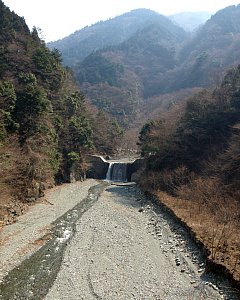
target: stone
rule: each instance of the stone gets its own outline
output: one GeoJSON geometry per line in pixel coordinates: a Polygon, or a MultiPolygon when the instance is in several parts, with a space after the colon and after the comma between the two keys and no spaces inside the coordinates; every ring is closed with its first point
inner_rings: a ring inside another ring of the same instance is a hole
{"type": "Polygon", "coordinates": [[[184,273],[185,271],[185,269],[181,269],[181,273],[184,273]]]}
{"type": "Polygon", "coordinates": [[[32,202],[36,201],[36,198],[34,197],[28,197],[30,198],[26,198],[26,201],[31,203],[32,202]]]}
{"type": "Polygon", "coordinates": [[[181,259],[177,258],[175,260],[177,266],[180,266],[181,262],[180,264],[180,260],[181,259]]]}

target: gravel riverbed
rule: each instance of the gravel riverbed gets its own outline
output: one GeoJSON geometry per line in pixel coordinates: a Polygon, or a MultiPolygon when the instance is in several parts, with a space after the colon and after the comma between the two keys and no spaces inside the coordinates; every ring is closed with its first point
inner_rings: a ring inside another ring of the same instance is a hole
{"type": "Polygon", "coordinates": [[[60,271],[54,284],[45,298],[46,300],[77,299],[91,300],[96,299],[112,300],[149,299],[162,300],[179,299],[183,300],[214,299],[226,299],[216,285],[204,277],[204,265],[199,262],[186,247],[184,240],[171,230],[166,220],[155,213],[150,204],[145,201],[140,192],[134,185],[128,185],[116,186],[112,185],[105,190],[98,201],[81,217],[77,223],[75,235],[67,247],[60,271]]]}
{"type": "Polygon", "coordinates": [[[46,198],[30,208],[27,214],[21,216],[16,224],[5,227],[1,234],[0,259],[1,266],[0,299],[49,300],[77,299],[91,300],[95,299],[112,300],[177,300],[203,300],[238,299],[226,282],[217,280],[215,276],[205,273],[204,256],[185,231],[174,219],[144,196],[134,183],[125,183],[121,184],[102,182],[95,180],[63,185],[48,192],[46,198]]]}

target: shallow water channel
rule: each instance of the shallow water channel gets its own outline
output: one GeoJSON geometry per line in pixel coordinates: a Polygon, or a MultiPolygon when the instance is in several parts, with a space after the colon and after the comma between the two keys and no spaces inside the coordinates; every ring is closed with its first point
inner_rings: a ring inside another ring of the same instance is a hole
{"type": "Polygon", "coordinates": [[[64,252],[68,242],[73,237],[75,230],[75,225],[77,221],[98,199],[101,193],[108,184],[109,183],[103,182],[89,189],[88,196],[82,201],[54,222],[52,227],[51,234],[52,238],[34,254],[27,259],[19,266],[9,272],[0,285],[0,300],[25,299],[32,299],[36,300],[41,299],[45,296],[53,283],[60,268],[64,252]]]}

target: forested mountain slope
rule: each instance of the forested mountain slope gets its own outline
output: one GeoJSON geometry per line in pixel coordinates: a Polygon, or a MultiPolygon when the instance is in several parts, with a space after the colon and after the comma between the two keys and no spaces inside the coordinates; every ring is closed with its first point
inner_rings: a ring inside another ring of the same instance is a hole
{"type": "MultiPolygon", "coordinates": [[[[123,125],[127,126],[142,116],[142,108],[148,106],[150,118],[151,112],[158,102],[160,107],[164,109],[178,101],[178,93],[182,94],[182,90],[187,89],[191,94],[191,89],[202,88],[213,86],[219,82],[227,68],[238,64],[239,59],[238,55],[240,30],[240,5],[231,6],[219,11],[208,20],[205,25],[192,35],[189,35],[165,17],[148,10],[137,10],[100,24],[107,27],[106,33],[94,35],[88,39],[93,43],[109,32],[115,32],[120,20],[124,21],[127,18],[132,20],[128,25],[135,30],[129,30],[129,36],[125,35],[122,42],[122,34],[118,35],[119,39],[110,46],[106,42],[91,53],[79,63],[72,65],[77,80],[81,88],[91,100],[93,104],[115,116],[123,125]],[[167,94],[163,105],[163,96],[167,94]],[[176,95],[175,99],[169,95],[176,95]]],[[[93,32],[101,25],[96,24],[87,29],[93,32]]],[[[75,45],[74,51],[82,51],[84,47],[75,45]]],[[[77,44],[77,35],[70,36],[77,44]]],[[[64,52],[63,56],[66,60],[68,56],[64,52]]],[[[58,45],[62,45],[60,40],[58,45]]]]}
{"type": "Polygon", "coordinates": [[[73,170],[77,170],[78,178],[84,178],[87,168],[85,161],[85,154],[94,151],[111,153],[117,144],[117,137],[121,135],[121,130],[117,123],[103,112],[93,111],[86,105],[84,96],[73,81],[71,73],[62,66],[59,50],[50,51],[39,37],[36,28],[30,32],[24,20],[11,11],[0,0],[0,134],[0,225],[11,222],[13,217],[21,213],[27,203],[35,201],[38,197],[43,195],[45,189],[52,186],[57,182],[69,181],[73,170]],[[96,125],[103,121],[106,125],[102,130],[102,140],[97,139],[99,132],[96,125]]]}
{"type": "Polygon", "coordinates": [[[168,80],[172,81],[168,88],[169,90],[174,89],[199,86],[206,87],[220,82],[223,73],[226,69],[239,63],[240,35],[240,5],[236,6],[231,6],[219,11],[209,19],[206,23],[196,34],[192,39],[185,44],[180,53],[179,58],[182,64],[174,73],[169,76],[168,80]]]}
{"type": "Polygon", "coordinates": [[[132,121],[139,109],[139,104],[147,97],[155,93],[158,88],[157,83],[166,71],[173,69],[177,63],[176,53],[178,52],[181,44],[186,39],[186,34],[181,28],[174,25],[164,16],[158,15],[158,18],[154,18],[150,24],[139,30],[127,40],[118,45],[105,48],[92,53],[81,62],[73,67],[76,79],[84,92],[92,101],[97,107],[105,110],[115,116],[125,125],[132,121]]]}
{"type": "Polygon", "coordinates": [[[94,51],[110,46],[119,44],[125,41],[135,34],[138,31],[148,26],[157,21],[166,28],[175,26],[166,17],[162,16],[155,12],[147,9],[137,9],[109,20],[99,22],[91,26],[88,26],[74,33],[69,36],[57,41],[49,43],[48,46],[51,49],[58,48],[61,52],[63,57],[63,61],[66,65],[73,66],[82,60],[94,51]]]}

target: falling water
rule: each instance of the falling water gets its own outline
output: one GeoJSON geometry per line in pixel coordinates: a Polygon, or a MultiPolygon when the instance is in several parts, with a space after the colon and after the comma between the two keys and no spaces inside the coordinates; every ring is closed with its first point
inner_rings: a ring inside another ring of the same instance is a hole
{"type": "Polygon", "coordinates": [[[109,165],[106,176],[106,180],[111,180],[111,172],[113,164],[113,163],[110,162],[109,165]]]}
{"type": "Polygon", "coordinates": [[[127,165],[126,163],[112,162],[109,164],[108,170],[106,176],[106,180],[113,181],[123,182],[127,182],[127,165]]]}

